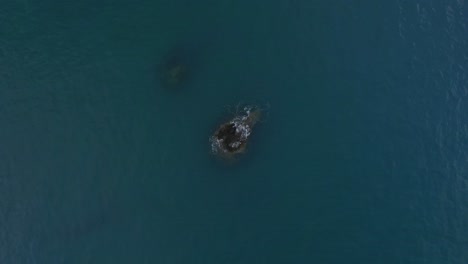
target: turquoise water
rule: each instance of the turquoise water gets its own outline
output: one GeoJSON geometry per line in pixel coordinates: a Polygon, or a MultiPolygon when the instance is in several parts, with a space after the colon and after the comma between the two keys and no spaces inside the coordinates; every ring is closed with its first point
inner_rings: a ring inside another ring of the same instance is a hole
{"type": "Polygon", "coordinates": [[[167,1],[18,1],[2,0],[0,20],[0,263],[399,263],[468,263],[468,257],[467,70],[467,5],[462,1],[299,1],[167,1]],[[209,135],[241,103],[256,103],[265,109],[264,119],[254,132],[246,154],[234,164],[224,164],[210,155],[209,135]],[[157,71],[168,52],[179,52],[186,57],[191,73],[187,83],[173,90],[162,87],[157,71]]]}

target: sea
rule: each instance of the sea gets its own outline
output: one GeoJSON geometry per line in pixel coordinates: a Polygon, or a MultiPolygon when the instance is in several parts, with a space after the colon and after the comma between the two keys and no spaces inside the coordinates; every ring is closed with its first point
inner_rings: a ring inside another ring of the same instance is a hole
{"type": "Polygon", "coordinates": [[[87,263],[226,264],[339,264],[347,263],[392,264],[468,264],[468,2],[461,0],[199,0],[79,0],[0,0],[0,264],[83,264],[87,263]],[[262,110],[261,120],[253,129],[245,152],[229,162],[211,153],[209,139],[218,126],[251,105],[262,110]],[[163,85],[165,61],[172,56],[179,58],[187,73],[183,81],[173,86],[163,85]]]}

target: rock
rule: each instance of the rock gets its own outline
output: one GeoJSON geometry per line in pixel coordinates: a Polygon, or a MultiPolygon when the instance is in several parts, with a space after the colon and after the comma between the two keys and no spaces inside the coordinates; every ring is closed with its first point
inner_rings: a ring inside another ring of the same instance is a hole
{"type": "Polygon", "coordinates": [[[188,77],[188,73],[189,73],[187,64],[184,60],[179,58],[178,56],[173,55],[168,57],[163,61],[160,74],[161,74],[161,81],[164,87],[173,88],[177,87],[181,85],[186,81],[188,77]]]}
{"type": "Polygon", "coordinates": [[[227,158],[231,158],[236,155],[244,152],[248,141],[250,137],[255,124],[259,121],[261,113],[257,107],[249,106],[245,106],[242,111],[229,121],[223,124],[218,128],[210,139],[212,152],[217,155],[227,158]]]}

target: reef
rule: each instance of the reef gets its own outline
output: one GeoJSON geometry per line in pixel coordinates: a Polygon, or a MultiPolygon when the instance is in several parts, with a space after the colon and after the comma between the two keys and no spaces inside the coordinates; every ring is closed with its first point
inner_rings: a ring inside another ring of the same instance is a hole
{"type": "Polygon", "coordinates": [[[252,133],[254,127],[260,119],[261,112],[259,108],[252,106],[246,106],[230,120],[220,125],[219,127],[210,138],[212,152],[215,154],[225,158],[232,158],[245,151],[247,143],[252,133]]]}
{"type": "Polygon", "coordinates": [[[188,65],[186,61],[177,55],[172,54],[168,54],[164,59],[161,66],[160,71],[160,77],[162,85],[166,87],[171,88],[177,87],[183,84],[187,80],[189,71],[188,70],[188,65]]]}

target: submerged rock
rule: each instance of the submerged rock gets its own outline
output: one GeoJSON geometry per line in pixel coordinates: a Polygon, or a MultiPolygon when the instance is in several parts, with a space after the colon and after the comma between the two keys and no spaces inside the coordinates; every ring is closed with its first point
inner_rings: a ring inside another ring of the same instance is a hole
{"type": "Polygon", "coordinates": [[[207,61],[213,58],[213,54],[220,46],[224,39],[225,29],[216,27],[215,28],[207,29],[202,29],[202,31],[189,32],[185,32],[184,36],[177,38],[163,53],[158,64],[158,77],[163,87],[169,89],[178,89],[188,85],[196,79],[203,68],[207,66],[207,61]]]}
{"type": "Polygon", "coordinates": [[[160,72],[162,85],[166,87],[173,88],[181,85],[187,80],[189,72],[188,68],[189,68],[187,61],[179,57],[180,55],[169,54],[164,60],[161,67],[160,72]]]}
{"type": "Polygon", "coordinates": [[[217,155],[228,158],[234,157],[236,155],[244,152],[248,141],[251,135],[253,128],[260,118],[261,112],[257,107],[247,106],[231,120],[223,124],[218,128],[210,139],[212,152],[217,155]]]}

